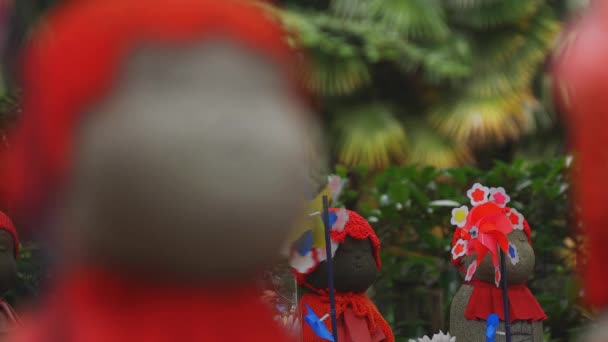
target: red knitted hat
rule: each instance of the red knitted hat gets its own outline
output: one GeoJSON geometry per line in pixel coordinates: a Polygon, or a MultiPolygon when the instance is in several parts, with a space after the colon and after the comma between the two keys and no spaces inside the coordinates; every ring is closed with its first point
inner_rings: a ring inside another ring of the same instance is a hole
{"type": "MultiPolygon", "coordinates": [[[[30,219],[39,215],[52,203],[52,196],[60,190],[70,170],[75,136],[83,114],[106,94],[112,86],[118,71],[134,48],[150,42],[168,45],[200,44],[219,36],[259,52],[284,70],[287,77],[292,78],[301,66],[297,57],[285,42],[285,34],[265,9],[246,1],[218,0],[92,0],[68,2],[51,13],[25,53],[23,80],[24,105],[20,124],[10,137],[8,151],[2,155],[1,164],[0,202],[15,217],[30,219]]],[[[298,95],[302,95],[298,82],[293,82],[298,95]]]]}
{"type": "MultiPolygon", "coordinates": [[[[344,217],[346,221],[338,219],[331,229],[330,234],[332,246],[332,258],[339,246],[348,236],[357,240],[369,239],[372,245],[374,256],[378,269],[382,267],[379,253],[380,249],[380,242],[371,225],[361,216],[356,212],[344,209],[330,208],[330,213],[334,213],[344,217]]],[[[301,257],[308,259],[308,266],[304,269],[299,269],[291,266],[299,285],[306,285],[305,277],[317,269],[320,263],[326,260],[326,253],[324,249],[313,249],[308,255],[301,257]]]]}
{"type": "Polygon", "coordinates": [[[19,254],[20,244],[17,232],[11,220],[7,215],[2,212],[0,212],[0,230],[4,230],[8,232],[11,236],[13,241],[14,249],[14,253],[15,259],[19,254]]]}

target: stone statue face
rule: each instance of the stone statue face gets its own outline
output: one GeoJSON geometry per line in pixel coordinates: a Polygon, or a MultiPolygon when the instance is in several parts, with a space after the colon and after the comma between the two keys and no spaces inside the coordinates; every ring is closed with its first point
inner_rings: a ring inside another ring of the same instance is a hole
{"type": "MultiPolygon", "coordinates": [[[[529,243],[526,235],[523,231],[515,230],[508,235],[509,241],[517,248],[520,260],[517,265],[512,265],[510,261],[506,261],[507,269],[507,275],[509,284],[521,284],[534,274],[535,257],[533,248],[529,243]]],[[[494,283],[494,267],[491,261],[491,257],[488,253],[477,269],[474,277],[485,282],[494,283]]],[[[463,259],[465,270],[474,258],[475,260],[475,256],[468,256],[463,259]]]]}
{"type": "Polygon", "coordinates": [[[17,279],[17,270],[16,261],[14,255],[14,243],[11,234],[4,230],[0,230],[0,295],[15,287],[17,279]]]}
{"type": "MultiPolygon", "coordinates": [[[[333,259],[334,277],[334,284],[336,292],[365,292],[375,281],[379,271],[376,264],[371,243],[368,239],[362,240],[357,240],[347,236],[344,242],[338,248],[333,259]]],[[[326,289],[328,283],[327,262],[322,262],[315,271],[308,275],[306,280],[317,289],[326,289]]]]}
{"type": "Polygon", "coordinates": [[[227,279],[249,276],[273,262],[279,253],[279,248],[305,205],[310,166],[306,151],[313,139],[309,133],[316,123],[315,117],[291,92],[291,86],[277,67],[252,51],[224,41],[184,47],[156,47],[138,51],[124,66],[113,89],[86,118],[80,130],[72,181],[66,193],[59,227],[64,233],[68,259],[78,259],[110,266],[119,272],[169,280],[185,280],[200,281],[216,277],[227,279]]]}

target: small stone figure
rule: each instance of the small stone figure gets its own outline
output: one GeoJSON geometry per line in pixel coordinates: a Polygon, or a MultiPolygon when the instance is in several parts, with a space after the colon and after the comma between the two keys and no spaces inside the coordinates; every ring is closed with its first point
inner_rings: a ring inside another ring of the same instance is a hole
{"type": "MultiPolygon", "coordinates": [[[[503,290],[499,287],[501,276],[498,266],[498,249],[508,250],[507,273],[512,342],[543,341],[542,321],[547,317],[544,312],[526,285],[526,280],[533,274],[535,258],[531,243],[530,228],[523,216],[514,209],[506,207],[509,198],[502,188],[489,188],[476,184],[468,193],[474,208],[469,212],[465,206],[453,210],[451,222],[457,226],[454,236],[452,255],[452,262],[466,274],[464,282],[452,300],[450,315],[450,332],[460,342],[485,342],[486,320],[493,312],[502,319],[498,330],[504,332],[504,315],[503,290]],[[491,241],[488,247],[494,249],[486,254],[479,255],[481,240],[491,241]]],[[[504,335],[498,334],[495,341],[505,341],[504,335]]]]}
{"type": "MultiPolygon", "coordinates": [[[[16,259],[19,254],[19,242],[17,232],[12,222],[8,216],[0,211],[0,296],[16,286],[17,274],[17,270],[16,259]]],[[[15,325],[19,323],[17,315],[9,304],[2,298],[0,298],[0,340],[3,341],[8,333],[13,329],[15,325]]]]}
{"type": "MultiPolygon", "coordinates": [[[[336,301],[338,340],[342,342],[391,342],[395,341],[390,327],[370,299],[365,296],[365,291],[374,283],[381,265],[379,257],[380,242],[369,223],[357,213],[343,209],[330,209],[331,243],[336,301]]],[[[314,248],[303,257],[294,251],[290,261],[298,282],[304,293],[300,300],[299,307],[303,316],[307,314],[308,306],[318,315],[323,316],[329,313],[330,307],[328,292],[328,275],[325,248],[314,248]]],[[[324,341],[316,336],[307,324],[302,324],[304,342],[319,342],[324,341]]],[[[331,319],[327,318],[324,322],[329,331],[331,331],[331,319]]]]}

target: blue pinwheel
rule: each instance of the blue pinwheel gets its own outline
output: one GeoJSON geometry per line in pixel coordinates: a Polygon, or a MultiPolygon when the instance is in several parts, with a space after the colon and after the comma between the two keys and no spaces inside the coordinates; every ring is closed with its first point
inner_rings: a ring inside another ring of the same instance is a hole
{"type": "Polygon", "coordinates": [[[495,342],[495,339],[499,325],[499,317],[495,314],[490,314],[487,319],[486,332],[486,342],[495,342]]]}
{"type": "Polygon", "coordinates": [[[327,328],[323,320],[330,316],[328,314],[322,318],[319,318],[315,312],[307,305],[305,305],[307,310],[307,314],[304,318],[305,322],[309,325],[313,332],[320,338],[330,341],[334,342],[334,338],[331,332],[327,328]]]}

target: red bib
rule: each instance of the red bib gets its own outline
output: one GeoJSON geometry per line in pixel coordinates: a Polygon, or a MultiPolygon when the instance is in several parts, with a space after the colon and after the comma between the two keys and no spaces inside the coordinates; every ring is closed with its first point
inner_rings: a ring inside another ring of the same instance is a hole
{"type": "MultiPolygon", "coordinates": [[[[488,316],[493,313],[497,314],[500,319],[504,321],[504,309],[502,288],[498,287],[493,284],[474,279],[469,282],[463,282],[474,287],[465,312],[465,318],[472,320],[487,320],[488,316]]],[[[542,321],[547,318],[546,314],[525,283],[517,285],[509,285],[508,289],[510,321],[512,322],[517,320],[530,321],[542,321]]]]}

